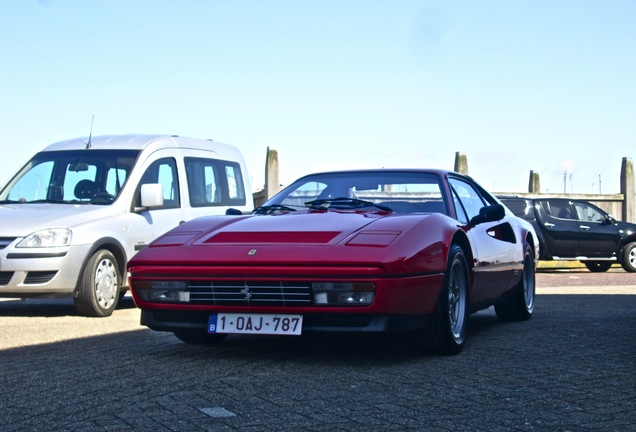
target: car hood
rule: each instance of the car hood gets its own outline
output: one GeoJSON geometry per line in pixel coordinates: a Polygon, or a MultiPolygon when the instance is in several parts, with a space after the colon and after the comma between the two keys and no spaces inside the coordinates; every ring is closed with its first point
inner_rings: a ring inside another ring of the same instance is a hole
{"type": "Polygon", "coordinates": [[[231,244],[264,245],[292,244],[313,245],[320,245],[337,244],[345,238],[367,226],[383,219],[384,215],[373,212],[340,212],[336,211],[322,212],[306,212],[284,213],[273,215],[258,215],[234,218],[202,218],[168,233],[159,243],[163,243],[174,235],[178,235],[185,230],[189,232],[195,231],[202,234],[192,241],[193,245],[231,244]]]}
{"type": "Polygon", "coordinates": [[[623,237],[625,237],[633,234],[636,233],[636,224],[629,222],[620,221],[616,221],[616,225],[618,229],[622,231],[621,233],[623,237]]]}
{"type": "Polygon", "coordinates": [[[57,227],[65,227],[72,228],[79,225],[96,219],[112,212],[110,206],[79,205],[59,204],[43,204],[16,204],[0,205],[0,237],[23,237],[41,229],[57,227]]]}
{"type": "Polygon", "coordinates": [[[216,229],[210,230],[202,241],[209,243],[263,243],[276,244],[280,243],[323,244],[336,243],[343,238],[383,218],[381,214],[370,212],[318,212],[288,213],[271,216],[256,216],[232,221],[228,224],[216,229]]]}
{"type": "Polygon", "coordinates": [[[222,266],[269,266],[273,265],[318,266],[362,265],[384,267],[410,261],[423,254],[427,256],[420,263],[436,261],[434,267],[438,269],[445,267],[444,237],[452,236],[451,232],[457,229],[446,216],[439,214],[427,214],[411,215],[380,212],[358,211],[312,211],[265,215],[229,217],[223,216],[200,218],[182,225],[157,239],[133,258],[130,265],[171,265],[177,263],[181,266],[193,265],[222,266]]]}

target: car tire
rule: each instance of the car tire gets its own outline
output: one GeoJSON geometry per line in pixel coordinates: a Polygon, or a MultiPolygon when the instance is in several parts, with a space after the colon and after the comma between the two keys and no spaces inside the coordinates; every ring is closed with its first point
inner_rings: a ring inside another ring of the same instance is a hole
{"type": "Polygon", "coordinates": [[[526,245],[524,253],[523,267],[521,279],[513,289],[509,296],[503,301],[495,305],[495,311],[498,318],[504,321],[522,321],[529,320],[532,316],[534,310],[536,281],[535,274],[535,264],[531,245],[526,245]]]}
{"type": "Polygon", "coordinates": [[[76,297],[74,299],[76,309],[80,314],[93,317],[106,317],[111,315],[117,306],[120,296],[121,274],[116,260],[113,254],[107,250],[99,250],[89,259],[83,271],[76,297]]]}
{"type": "Polygon", "coordinates": [[[463,347],[467,336],[469,320],[469,280],[467,260],[462,249],[457,245],[452,245],[449,254],[443,287],[438,300],[431,325],[424,332],[424,337],[417,340],[421,342],[421,347],[424,351],[436,354],[451,355],[459,353],[463,347]]]}
{"type": "Polygon", "coordinates": [[[224,340],[227,334],[221,334],[207,333],[207,331],[199,329],[182,329],[173,331],[174,335],[183,342],[190,344],[203,344],[212,345],[217,344],[224,340]]]}
{"type": "Polygon", "coordinates": [[[636,242],[631,242],[626,245],[623,249],[622,254],[622,260],[621,264],[624,270],[628,272],[636,272],[636,242]]]}
{"type": "Polygon", "coordinates": [[[584,264],[590,272],[605,272],[609,270],[611,268],[612,262],[608,261],[583,261],[584,264]]]}

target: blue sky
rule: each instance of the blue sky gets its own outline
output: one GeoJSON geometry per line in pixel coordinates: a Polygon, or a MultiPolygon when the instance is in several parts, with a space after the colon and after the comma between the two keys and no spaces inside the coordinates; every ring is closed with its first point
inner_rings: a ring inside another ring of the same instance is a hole
{"type": "Polygon", "coordinates": [[[0,2],[0,83],[0,116],[5,152],[0,161],[0,181],[4,182],[30,155],[53,141],[87,135],[94,115],[93,134],[132,133],[163,133],[214,139],[239,146],[246,157],[255,190],[262,187],[267,146],[278,151],[283,184],[312,171],[369,167],[426,167],[453,168],[456,151],[467,154],[470,174],[490,191],[527,191],[530,170],[540,173],[542,192],[598,193],[600,176],[603,194],[620,192],[619,176],[622,158],[636,156],[636,1],[573,1],[259,0],[193,1],[131,0],[16,0],[0,2]]]}

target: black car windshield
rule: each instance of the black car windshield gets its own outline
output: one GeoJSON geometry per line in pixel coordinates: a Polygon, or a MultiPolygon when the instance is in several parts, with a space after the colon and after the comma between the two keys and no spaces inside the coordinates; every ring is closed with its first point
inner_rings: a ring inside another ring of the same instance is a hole
{"type": "Polygon", "coordinates": [[[348,172],[316,174],[304,177],[293,183],[263,205],[291,209],[364,209],[405,213],[433,212],[447,214],[447,210],[442,195],[439,176],[433,173],[405,171],[354,171],[348,172]]]}
{"type": "Polygon", "coordinates": [[[53,203],[76,204],[97,204],[108,205],[117,198],[139,154],[138,150],[71,150],[62,151],[41,152],[35,155],[7,185],[0,193],[0,203],[53,203]]]}

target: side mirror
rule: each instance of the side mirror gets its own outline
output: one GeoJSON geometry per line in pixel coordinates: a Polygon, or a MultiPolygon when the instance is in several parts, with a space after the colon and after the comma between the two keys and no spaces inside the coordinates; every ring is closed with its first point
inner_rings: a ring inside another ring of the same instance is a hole
{"type": "Polygon", "coordinates": [[[605,220],[601,223],[604,224],[615,224],[617,223],[616,219],[612,216],[608,214],[605,216],[605,220]]]}
{"type": "Polygon", "coordinates": [[[469,223],[472,227],[486,222],[492,222],[500,220],[505,217],[505,210],[504,206],[500,204],[485,206],[480,209],[479,215],[473,217],[469,223]]]}
{"type": "Polygon", "coordinates": [[[239,210],[235,208],[228,208],[225,213],[227,215],[242,215],[243,213],[239,210]]]}
{"type": "Polygon", "coordinates": [[[155,183],[157,184],[142,184],[140,192],[140,203],[142,208],[146,208],[159,207],[163,206],[163,189],[161,184],[155,183]]]}

